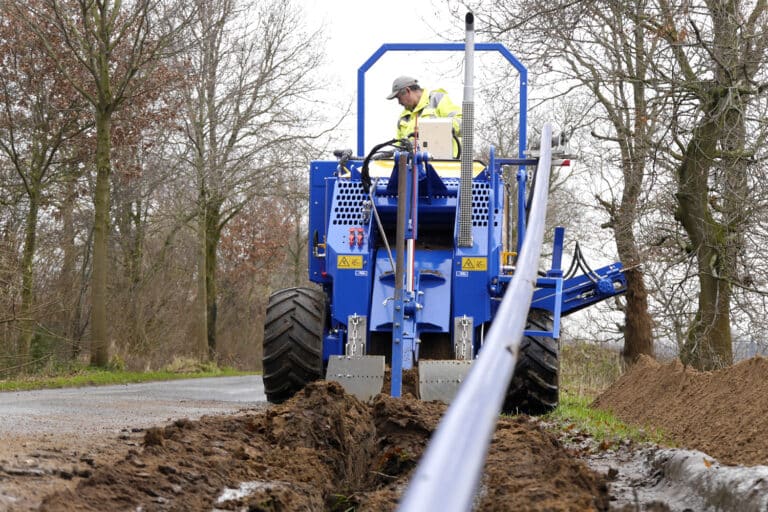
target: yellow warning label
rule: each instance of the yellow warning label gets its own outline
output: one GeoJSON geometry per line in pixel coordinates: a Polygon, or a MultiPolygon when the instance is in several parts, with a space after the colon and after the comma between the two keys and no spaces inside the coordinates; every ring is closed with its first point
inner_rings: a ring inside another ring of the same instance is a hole
{"type": "Polygon", "coordinates": [[[461,267],[463,271],[487,271],[487,258],[481,257],[463,257],[461,267]]]}
{"type": "Polygon", "coordinates": [[[342,269],[363,269],[363,255],[337,255],[337,268],[342,269]]]}

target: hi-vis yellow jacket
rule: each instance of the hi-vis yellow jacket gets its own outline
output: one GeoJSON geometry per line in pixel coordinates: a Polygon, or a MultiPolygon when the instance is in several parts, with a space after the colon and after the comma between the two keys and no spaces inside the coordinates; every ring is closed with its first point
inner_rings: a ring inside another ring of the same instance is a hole
{"type": "MultiPolygon", "coordinates": [[[[419,118],[426,118],[447,117],[452,118],[454,133],[460,138],[461,121],[462,117],[461,107],[453,103],[447,93],[444,89],[437,89],[429,91],[425,89],[418,104],[412,110],[404,109],[398,120],[396,135],[396,139],[403,139],[412,135],[416,130],[419,118]]],[[[458,148],[455,140],[454,143],[454,156],[456,156],[458,148]]]]}

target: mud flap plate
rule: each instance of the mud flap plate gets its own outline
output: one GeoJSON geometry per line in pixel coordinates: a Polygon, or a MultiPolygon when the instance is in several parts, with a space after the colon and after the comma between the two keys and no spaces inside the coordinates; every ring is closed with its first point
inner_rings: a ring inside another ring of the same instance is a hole
{"type": "Polygon", "coordinates": [[[420,360],[418,365],[419,381],[419,390],[421,399],[429,401],[434,400],[438,400],[448,404],[452,401],[471,366],[472,361],[460,360],[420,360]]]}
{"type": "Polygon", "coordinates": [[[339,382],[347,393],[351,394],[361,400],[366,401],[382,391],[385,369],[385,356],[330,356],[327,367],[326,380],[339,382]]]}

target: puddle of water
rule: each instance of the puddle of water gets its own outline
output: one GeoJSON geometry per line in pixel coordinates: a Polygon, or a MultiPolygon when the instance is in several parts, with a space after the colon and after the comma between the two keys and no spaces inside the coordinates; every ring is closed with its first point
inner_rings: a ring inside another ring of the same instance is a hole
{"type": "Polygon", "coordinates": [[[658,448],[651,445],[637,447],[624,447],[592,453],[584,459],[592,469],[609,477],[610,510],[689,512],[706,510],[703,501],[694,496],[688,496],[682,484],[678,486],[670,485],[665,479],[663,471],[652,466],[651,461],[658,448]]]}
{"type": "Polygon", "coordinates": [[[768,466],[736,467],[724,466],[704,453],[690,450],[666,449],[654,445],[628,446],[594,452],[582,457],[592,469],[608,476],[610,480],[611,510],[663,511],[676,512],[720,511],[763,512],[768,511],[768,466]]]}
{"type": "Polygon", "coordinates": [[[660,449],[653,456],[651,462],[653,467],[663,472],[666,481],[682,485],[687,489],[689,494],[698,494],[705,502],[706,510],[731,510],[743,512],[764,512],[768,510],[768,466],[757,466],[749,467],[724,465],[700,451],[686,450],[660,449]]]}

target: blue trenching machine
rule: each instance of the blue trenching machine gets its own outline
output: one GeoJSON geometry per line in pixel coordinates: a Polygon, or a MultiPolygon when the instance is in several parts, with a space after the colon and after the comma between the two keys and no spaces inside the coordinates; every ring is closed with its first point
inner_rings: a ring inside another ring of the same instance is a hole
{"type": "MultiPolygon", "coordinates": [[[[311,162],[309,177],[309,279],[320,286],[283,289],[271,294],[266,314],[263,359],[265,392],[270,402],[282,402],[310,382],[323,377],[340,382],[347,391],[365,400],[382,391],[387,365],[390,369],[390,395],[401,396],[404,381],[418,374],[418,393],[422,399],[451,401],[474,360],[483,350],[485,334],[496,316],[507,286],[514,275],[517,255],[526,232],[530,194],[536,185],[537,152],[526,150],[527,69],[502,44],[474,42],[473,22],[468,14],[466,43],[408,44],[384,44],[358,69],[358,155],[364,155],[365,72],[387,51],[465,51],[465,81],[460,140],[451,133],[450,120],[419,120],[420,131],[407,139],[387,141],[376,145],[366,156],[355,156],[351,150],[333,152],[336,160],[311,162]],[[473,130],[474,114],[473,63],[475,50],[499,52],[519,73],[520,115],[518,153],[515,158],[499,157],[492,146],[486,163],[473,159],[473,130]],[[503,172],[508,166],[515,170],[516,201],[509,201],[505,194],[503,172]],[[516,212],[516,237],[505,237],[507,212],[516,212]]],[[[559,337],[561,317],[626,291],[626,282],[620,262],[593,270],[587,265],[577,246],[569,270],[561,268],[565,229],[555,228],[551,263],[537,277],[514,372],[505,395],[503,411],[547,412],[558,405],[559,337]]],[[[553,165],[567,165],[566,142],[561,135],[552,139],[553,165]]]]}

